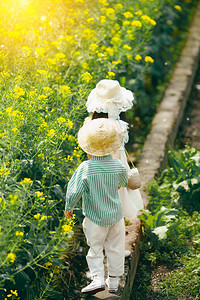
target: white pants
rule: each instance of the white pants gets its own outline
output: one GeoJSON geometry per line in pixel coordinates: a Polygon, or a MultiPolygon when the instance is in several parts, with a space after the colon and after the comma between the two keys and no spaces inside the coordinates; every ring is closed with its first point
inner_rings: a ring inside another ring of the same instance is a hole
{"type": "Polygon", "coordinates": [[[104,282],[104,267],[103,261],[104,259],[103,250],[104,248],[107,257],[108,275],[113,276],[122,276],[124,272],[125,246],[125,227],[123,217],[120,221],[113,225],[108,227],[103,227],[96,224],[86,217],[85,217],[83,221],[83,230],[86,237],[87,243],[90,248],[86,257],[88,265],[90,271],[92,276],[98,275],[103,284],[104,282]]]}

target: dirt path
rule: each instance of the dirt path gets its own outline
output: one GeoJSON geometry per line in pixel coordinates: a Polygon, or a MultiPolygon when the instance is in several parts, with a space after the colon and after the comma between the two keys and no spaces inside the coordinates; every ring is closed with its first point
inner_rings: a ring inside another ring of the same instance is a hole
{"type": "Polygon", "coordinates": [[[189,146],[197,148],[200,152],[200,66],[196,78],[193,87],[185,112],[182,123],[180,127],[179,133],[177,137],[176,144],[180,144],[180,147],[183,148],[187,142],[189,146]]]}

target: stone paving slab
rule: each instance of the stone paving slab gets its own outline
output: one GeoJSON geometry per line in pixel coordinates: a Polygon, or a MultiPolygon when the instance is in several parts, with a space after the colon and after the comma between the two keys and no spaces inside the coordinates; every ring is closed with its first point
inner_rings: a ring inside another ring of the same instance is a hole
{"type": "MultiPolygon", "coordinates": [[[[145,208],[148,208],[149,200],[147,192],[145,191],[149,181],[156,177],[159,172],[159,170],[165,168],[167,157],[168,146],[173,147],[174,143],[183,115],[185,107],[191,91],[193,81],[196,74],[200,56],[200,3],[199,3],[189,30],[188,37],[179,59],[171,75],[171,78],[162,100],[153,119],[152,123],[151,130],[145,141],[138,163],[138,167],[141,177],[142,184],[141,191],[145,208]]],[[[140,220],[136,218],[132,220],[131,219],[132,225],[126,227],[126,249],[132,250],[130,258],[126,259],[125,268],[125,274],[120,283],[120,289],[118,294],[110,294],[107,289],[104,291],[91,296],[87,296],[86,299],[91,300],[99,299],[110,300],[120,299],[121,300],[126,300],[130,299],[131,292],[139,259],[139,242],[141,239],[141,229],[140,220]]]]}

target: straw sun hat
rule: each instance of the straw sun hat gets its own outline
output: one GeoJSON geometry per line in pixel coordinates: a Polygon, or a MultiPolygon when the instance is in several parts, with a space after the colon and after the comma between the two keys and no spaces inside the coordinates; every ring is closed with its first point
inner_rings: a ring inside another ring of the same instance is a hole
{"type": "Polygon", "coordinates": [[[96,86],[90,93],[88,97],[88,99],[86,103],[87,110],[90,114],[91,113],[95,111],[99,113],[101,112],[106,113],[108,113],[108,117],[110,118],[117,119],[120,113],[125,111],[129,109],[133,106],[133,99],[134,101],[133,93],[125,88],[120,86],[119,82],[116,80],[104,79],[100,81],[99,81],[96,86]]]}
{"type": "Polygon", "coordinates": [[[114,120],[103,118],[98,119],[90,120],[84,123],[84,124],[80,129],[78,133],[78,141],[81,148],[87,153],[91,155],[100,156],[105,156],[117,151],[120,147],[123,141],[123,133],[119,125],[114,120]]]}

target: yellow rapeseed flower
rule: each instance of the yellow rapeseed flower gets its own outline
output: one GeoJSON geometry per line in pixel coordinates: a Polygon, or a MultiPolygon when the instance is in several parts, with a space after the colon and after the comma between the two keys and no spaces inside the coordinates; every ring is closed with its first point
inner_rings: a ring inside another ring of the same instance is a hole
{"type": "Polygon", "coordinates": [[[132,18],[133,16],[134,15],[130,12],[128,11],[124,13],[125,18],[132,18]]]}
{"type": "Polygon", "coordinates": [[[106,8],[105,10],[105,14],[109,17],[113,17],[115,13],[115,10],[112,8],[106,8]]]}
{"type": "Polygon", "coordinates": [[[91,45],[90,43],[89,50],[94,51],[99,47],[97,44],[92,43],[91,45]]]}
{"type": "Polygon", "coordinates": [[[89,66],[87,62],[83,62],[82,64],[82,68],[88,70],[89,68],[89,66]]]}
{"type": "Polygon", "coordinates": [[[71,129],[73,127],[74,123],[70,120],[69,119],[66,121],[66,125],[71,129]]]}
{"type": "Polygon", "coordinates": [[[114,9],[117,10],[119,10],[123,8],[123,5],[120,3],[118,3],[114,5],[114,9]]]}
{"type": "Polygon", "coordinates": [[[103,6],[108,6],[110,4],[106,1],[108,0],[98,0],[99,3],[103,6]]]}
{"type": "Polygon", "coordinates": [[[126,44],[122,46],[124,47],[122,48],[129,50],[133,49],[128,45],[126,44]]]}
{"type": "Polygon", "coordinates": [[[37,70],[37,74],[38,72],[41,76],[42,75],[46,76],[48,73],[48,71],[42,69],[38,69],[40,70],[37,70]]]}
{"type": "Polygon", "coordinates": [[[140,61],[142,58],[139,54],[135,56],[135,60],[138,61],[140,61]]]}
{"type": "Polygon", "coordinates": [[[149,63],[147,62],[154,63],[154,59],[150,56],[146,56],[145,58],[145,62],[146,62],[149,63]]]}
{"type": "Polygon", "coordinates": [[[108,76],[106,76],[106,78],[110,78],[111,76],[111,78],[115,77],[115,73],[111,71],[108,71],[108,76]]]}
{"type": "Polygon", "coordinates": [[[62,226],[62,228],[64,231],[65,232],[70,232],[68,233],[72,232],[72,228],[73,229],[71,225],[68,225],[66,224],[62,226]]]}
{"type": "Polygon", "coordinates": [[[20,236],[23,237],[24,236],[24,232],[20,231],[16,231],[16,236],[20,236]]]}
{"type": "Polygon", "coordinates": [[[88,72],[84,72],[86,73],[81,74],[80,78],[82,79],[80,80],[87,82],[85,83],[89,83],[91,81],[92,77],[92,75],[88,72]]]}
{"type": "Polygon", "coordinates": [[[141,28],[142,27],[142,23],[141,22],[137,20],[133,20],[131,24],[133,26],[141,28]]]}
{"type": "Polygon", "coordinates": [[[123,22],[123,26],[126,26],[130,25],[130,21],[126,20],[124,21],[123,22]]]}
{"type": "Polygon", "coordinates": [[[111,44],[116,44],[120,43],[120,38],[117,34],[116,36],[113,36],[111,40],[111,44]]]}
{"type": "Polygon", "coordinates": [[[9,262],[14,262],[16,258],[16,255],[14,253],[10,252],[9,254],[8,252],[7,258],[11,261],[9,262]]]}
{"type": "Polygon", "coordinates": [[[87,23],[94,23],[94,21],[95,21],[93,17],[91,17],[87,19],[87,23]]]}
{"type": "Polygon", "coordinates": [[[182,7],[178,5],[175,5],[174,8],[179,11],[181,12],[182,11],[182,7]]]}
{"type": "Polygon", "coordinates": [[[34,215],[34,218],[38,220],[40,217],[40,213],[38,213],[34,215]]]}
{"type": "Polygon", "coordinates": [[[100,16],[99,19],[100,19],[100,23],[103,24],[106,22],[106,17],[104,16],[100,16]]]}
{"type": "Polygon", "coordinates": [[[35,49],[35,55],[38,56],[44,57],[46,51],[45,48],[41,47],[39,47],[35,49]]]}
{"type": "Polygon", "coordinates": [[[12,105],[10,108],[9,106],[6,110],[6,111],[8,114],[10,116],[13,109],[12,105]]]}
{"type": "Polygon", "coordinates": [[[10,290],[10,291],[13,295],[18,296],[18,294],[17,290],[12,291],[14,290],[10,290]]]}
{"type": "Polygon", "coordinates": [[[57,120],[58,123],[61,124],[66,122],[66,119],[62,117],[59,117],[57,120]]]}
{"type": "Polygon", "coordinates": [[[64,53],[60,52],[61,53],[58,53],[54,56],[57,61],[58,61],[65,58],[66,57],[64,53]]]}
{"type": "Polygon", "coordinates": [[[109,56],[113,56],[114,54],[114,49],[110,47],[108,47],[106,48],[106,52],[107,52],[109,56]]]}
{"type": "Polygon", "coordinates": [[[23,181],[20,182],[21,185],[26,184],[32,184],[33,181],[29,178],[24,178],[23,181]]]}
{"type": "Polygon", "coordinates": [[[60,85],[59,92],[63,95],[61,96],[65,97],[71,94],[71,90],[69,86],[67,85],[62,85],[61,87],[60,85]]]}
{"type": "Polygon", "coordinates": [[[136,10],[135,15],[142,15],[142,11],[137,11],[136,10]]]}
{"type": "Polygon", "coordinates": [[[42,196],[43,196],[43,192],[37,191],[35,193],[38,198],[42,196]]]}
{"type": "Polygon", "coordinates": [[[112,61],[112,63],[113,65],[117,65],[121,63],[121,60],[116,60],[118,61],[112,61]]]}
{"type": "Polygon", "coordinates": [[[51,138],[54,136],[55,136],[55,130],[54,129],[50,129],[49,131],[48,129],[47,136],[51,138]]]}
{"type": "Polygon", "coordinates": [[[14,92],[13,96],[17,98],[18,98],[25,95],[25,91],[23,90],[24,89],[18,86],[15,86],[14,88],[14,92]]]}

